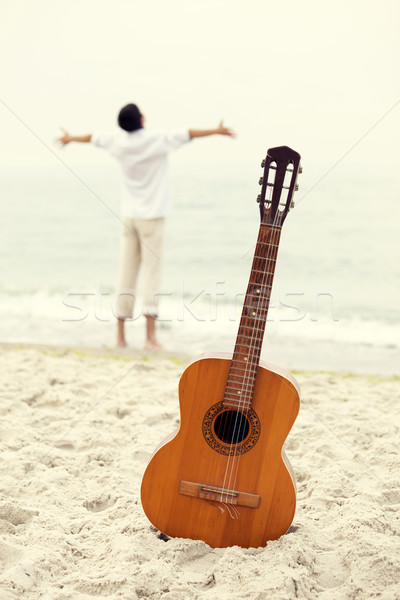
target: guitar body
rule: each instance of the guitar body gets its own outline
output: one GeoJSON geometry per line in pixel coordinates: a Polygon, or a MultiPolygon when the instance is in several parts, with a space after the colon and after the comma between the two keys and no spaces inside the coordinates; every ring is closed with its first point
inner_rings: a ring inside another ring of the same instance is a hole
{"type": "Polygon", "coordinates": [[[205,355],[189,365],[182,375],[179,386],[181,420],[178,432],[163,442],[152,458],[143,477],[141,493],[143,509],[154,526],[168,536],[199,539],[214,547],[240,546],[245,547],[260,547],[270,540],[277,539],[289,529],[294,516],[296,499],[294,479],[282,447],[299,411],[299,389],[293,377],[285,371],[261,361],[258,366],[255,385],[250,409],[230,407],[223,402],[232,356],[227,354],[212,356],[205,355]],[[232,443],[231,429],[240,419],[241,443],[232,443]]]}

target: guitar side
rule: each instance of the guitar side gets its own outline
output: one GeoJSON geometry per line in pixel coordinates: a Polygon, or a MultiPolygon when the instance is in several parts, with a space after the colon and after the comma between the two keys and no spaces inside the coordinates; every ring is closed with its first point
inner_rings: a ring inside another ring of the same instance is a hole
{"type": "Polygon", "coordinates": [[[263,546],[269,540],[276,539],[288,530],[293,519],[296,501],[295,484],[290,465],[281,449],[299,411],[299,389],[291,375],[285,371],[261,361],[258,370],[252,403],[252,412],[243,451],[237,454],[230,445],[216,435],[216,423],[223,398],[232,357],[227,354],[203,356],[189,365],[181,377],[179,388],[181,416],[180,428],[173,437],[169,436],[153,456],[143,477],[141,494],[143,509],[154,526],[169,536],[200,539],[214,547],[238,545],[245,547],[263,546]]]}

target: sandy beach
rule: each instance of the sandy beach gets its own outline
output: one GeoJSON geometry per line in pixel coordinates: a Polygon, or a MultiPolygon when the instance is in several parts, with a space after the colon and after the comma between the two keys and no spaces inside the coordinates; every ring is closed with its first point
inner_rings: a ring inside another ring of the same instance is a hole
{"type": "Polygon", "coordinates": [[[187,360],[166,354],[62,349],[61,348],[2,346],[0,446],[1,450],[0,493],[0,600],[88,600],[93,598],[122,599],[213,599],[289,600],[297,598],[327,600],[380,598],[388,600],[400,599],[399,486],[399,378],[303,372],[294,373],[302,388],[302,407],[285,446],[297,479],[298,501],[294,522],[288,534],[258,549],[212,549],[203,542],[184,539],[165,540],[151,525],[142,511],[139,492],[142,475],[155,446],[179,424],[177,385],[187,360]]]}

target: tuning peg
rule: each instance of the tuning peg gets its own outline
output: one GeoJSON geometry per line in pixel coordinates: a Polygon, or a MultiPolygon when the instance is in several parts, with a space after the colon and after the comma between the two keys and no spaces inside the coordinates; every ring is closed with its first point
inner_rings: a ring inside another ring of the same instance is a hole
{"type": "Polygon", "coordinates": [[[292,200],[290,204],[290,207],[291,209],[294,208],[295,204],[293,200],[292,200]]]}
{"type": "Polygon", "coordinates": [[[262,198],[260,193],[257,197],[257,203],[261,203],[262,202],[262,198]]]}
{"type": "Polygon", "coordinates": [[[298,191],[299,187],[299,186],[296,182],[294,189],[294,191],[298,191]]]}
{"type": "Polygon", "coordinates": [[[301,174],[303,173],[303,169],[301,165],[299,167],[298,173],[301,174]]]}
{"type": "Polygon", "coordinates": [[[263,185],[264,178],[262,177],[260,177],[259,182],[258,182],[260,186],[263,185]]]}
{"type": "Polygon", "coordinates": [[[261,163],[261,168],[264,168],[266,163],[265,159],[263,159],[261,163]]]}

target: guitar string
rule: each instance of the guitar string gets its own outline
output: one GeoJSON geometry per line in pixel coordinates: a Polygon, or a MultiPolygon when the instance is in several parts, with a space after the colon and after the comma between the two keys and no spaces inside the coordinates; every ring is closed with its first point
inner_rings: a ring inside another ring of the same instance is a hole
{"type": "MultiPolygon", "coordinates": [[[[268,246],[267,255],[261,258],[258,253],[255,263],[261,266],[260,262],[265,264],[264,274],[260,283],[261,287],[269,288],[269,296],[267,300],[266,311],[267,313],[270,299],[270,294],[272,287],[272,280],[271,285],[267,285],[269,277],[269,269],[272,265],[272,261],[276,258],[275,251],[275,246],[279,236],[279,230],[271,229],[268,238],[268,246]]],[[[235,448],[234,457],[231,467],[231,471],[229,479],[228,488],[235,489],[241,455],[235,448]]],[[[251,347],[252,355],[254,358],[256,350],[258,354],[261,352],[261,340],[257,340],[257,329],[253,325],[252,332],[252,342],[251,347]],[[260,345],[256,345],[258,341],[260,345]]],[[[272,226],[273,227],[277,226],[280,215],[278,209],[277,211],[272,226]]],[[[253,369],[249,367],[250,376],[254,377],[253,369]]],[[[248,385],[249,377],[247,374],[245,385],[248,385]]],[[[245,406],[243,401],[243,406],[237,408],[241,409],[245,406]]],[[[243,429],[238,435],[243,435],[243,429]]],[[[259,363],[259,357],[258,355],[257,368],[259,363]]],[[[253,360],[251,361],[253,368],[254,366],[253,360]]],[[[253,391],[254,391],[255,382],[254,380],[253,391]]],[[[256,368],[255,375],[258,373],[256,368]]]]}
{"type": "MultiPolygon", "coordinates": [[[[233,443],[231,442],[229,450],[224,479],[221,491],[221,503],[223,499],[225,492],[226,502],[228,499],[228,494],[224,491],[229,489],[230,486],[225,487],[229,469],[230,469],[229,483],[231,481],[237,450],[233,450],[233,443]],[[232,462],[232,468],[229,467],[232,462]]],[[[241,324],[244,330],[245,326],[247,326],[248,316],[245,311],[248,311],[249,299],[249,295],[254,287],[253,283],[249,283],[248,290],[245,300],[245,304],[243,310],[243,319],[241,324]]],[[[255,267],[259,266],[259,258],[256,258],[261,255],[258,251],[260,245],[259,243],[262,239],[262,222],[261,224],[256,249],[256,253],[254,258],[251,272],[254,272],[255,267]]],[[[237,423],[241,410],[244,406],[244,400],[241,398],[237,407],[236,418],[231,439],[235,439],[237,428],[237,423]]],[[[247,352],[250,357],[252,355],[254,340],[254,329],[251,330],[252,336],[249,340],[248,338],[249,343],[247,352]]],[[[241,382],[246,381],[246,386],[248,379],[248,369],[252,368],[247,360],[241,382]]],[[[240,352],[240,349],[243,344],[243,339],[238,338],[237,348],[240,352]]],[[[242,338],[247,337],[242,334],[242,338]]],[[[271,248],[268,245],[268,250],[271,248]]],[[[242,391],[244,386],[242,384],[242,391]]]]}
{"type": "MultiPolygon", "coordinates": [[[[278,204],[270,232],[268,238],[268,248],[266,257],[256,251],[254,266],[262,266],[258,262],[264,263],[264,269],[256,269],[264,274],[261,283],[257,284],[261,287],[269,288],[269,295],[265,307],[261,308],[260,312],[265,311],[265,320],[266,322],[275,269],[271,262],[272,261],[276,262],[282,226],[281,216],[284,212],[279,210],[279,200],[278,204]],[[267,285],[269,275],[272,275],[270,285],[267,285]],[[273,267],[271,273],[270,268],[273,267]]],[[[233,486],[231,483],[235,460],[232,461],[231,473],[228,488],[235,489],[238,472],[241,453],[240,453],[236,462],[236,471],[233,486]]],[[[255,375],[253,372],[253,384],[248,383],[249,379],[246,375],[246,369],[243,378],[243,384],[242,388],[244,392],[244,386],[251,387],[254,392],[255,383],[255,379],[257,372],[260,357],[258,356],[255,375]]],[[[253,330],[254,348],[257,341],[256,333],[260,331],[253,325],[253,330]]],[[[240,438],[244,433],[244,429],[245,425],[238,425],[243,429],[239,432],[240,438]]],[[[265,331],[265,323],[262,331],[261,342],[265,331]]],[[[261,344],[257,349],[259,354],[261,353],[261,344]]],[[[260,234],[258,242],[265,243],[261,241],[262,236],[260,234]]],[[[269,200],[271,206],[272,188],[269,200]]],[[[285,206],[289,200],[287,196],[285,206]]],[[[234,459],[237,453],[235,448],[234,459]]],[[[243,408],[245,403],[243,402],[243,408]]]]}
{"type": "MultiPolygon", "coordinates": [[[[245,372],[243,376],[243,381],[242,390],[246,393],[254,393],[255,386],[262,345],[262,340],[264,335],[274,275],[283,221],[281,218],[285,209],[279,210],[280,197],[273,221],[267,238],[268,242],[259,240],[263,244],[268,243],[267,255],[262,256],[263,253],[258,251],[258,245],[257,243],[255,267],[262,267],[255,271],[263,274],[262,280],[256,285],[268,289],[268,297],[262,300],[266,305],[260,307],[260,313],[266,312],[261,319],[256,316],[251,325],[253,334],[254,349],[250,343],[248,353],[252,350],[257,350],[258,356],[255,372],[251,373],[253,379],[252,382],[245,372]],[[261,332],[254,321],[255,320],[259,321],[264,320],[264,325],[261,332]],[[261,339],[256,338],[259,332],[261,335],[261,339]],[[270,283],[268,286],[268,280],[271,275],[270,283]],[[245,391],[245,387],[251,388],[245,391]],[[259,346],[257,348],[257,342],[259,342],[259,346]]],[[[236,471],[233,484],[231,484],[235,461],[232,461],[231,473],[228,487],[235,490],[241,455],[240,453],[236,462],[236,471]]],[[[246,425],[243,420],[243,425],[239,422],[239,428],[242,428],[236,439],[243,439],[246,425]]],[[[270,189],[270,197],[267,202],[272,206],[272,189],[270,189]]],[[[286,207],[290,199],[288,195],[284,203],[286,207]]],[[[251,398],[246,400],[249,405],[251,409],[251,398]]],[[[236,458],[237,453],[235,448],[234,458],[236,458]]],[[[246,402],[243,399],[243,408],[246,402]]],[[[293,182],[293,174],[290,181],[293,182]]],[[[286,168],[286,173],[289,163],[286,168]]]]}
{"type": "MultiPolygon", "coordinates": [[[[250,378],[254,376],[254,365],[255,351],[258,350],[255,328],[251,328],[251,337],[246,336],[249,342],[248,355],[252,360],[247,361],[242,380],[242,392],[246,387],[250,387],[250,378]]],[[[230,453],[231,459],[228,463],[226,474],[229,478],[227,485],[228,489],[230,488],[235,489],[235,485],[232,485],[233,476],[236,482],[239,464],[238,451],[236,446],[233,451],[233,445],[231,445],[230,453]],[[236,472],[234,477],[235,470],[236,472]]],[[[244,432],[242,423],[238,425],[238,420],[245,405],[244,399],[238,403],[236,416],[236,422],[234,427],[233,440],[240,439],[244,432]]],[[[257,244],[257,254],[254,261],[253,267],[261,267],[261,263],[260,244],[257,244]]],[[[251,305],[250,301],[244,308],[244,322],[249,329],[249,304],[251,305]]],[[[265,287],[265,275],[259,284],[265,287]]],[[[254,288],[254,284],[250,284],[249,289],[250,294],[254,288]]],[[[259,241],[262,241],[262,234],[260,231],[259,241]]]]}
{"type": "MultiPolygon", "coordinates": [[[[267,315],[275,266],[271,273],[270,269],[273,265],[271,259],[274,260],[275,247],[280,235],[280,230],[275,228],[280,220],[281,212],[278,205],[268,237],[268,246],[266,256],[262,256],[261,248],[263,243],[262,224],[260,226],[260,232],[256,250],[255,258],[253,263],[252,272],[262,272],[262,277],[261,282],[256,282],[256,285],[250,283],[247,306],[244,307],[244,321],[248,330],[249,311],[253,309],[250,298],[254,296],[254,289],[259,286],[261,288],[269,288],[268,296],[264,307],[257,304],[255,311],[257,321],[253,318],[251,325],[251,336],[248,351],[249,356],[255,356],[255,349],[259,354],[261,350],[260,344],[257,348],[257,342],[263,342],[259,340],[257,334],[260,332],[256,322],[260,320],[258,315],[265,311],[265,321],[267,315]],[[268,278],[272,274],[271,285],[267,286],[268,278]]],[[[254,373],[254,360],[247,361],[242,378],[242,390],[243,394],[237,408],[236,417],[231,440],[241,439],[245,432],[246,426],[246,419],[238,416],[243,414],[243,410],[249,399],[245,397],[249,390],[245,390],[245,387],[251,387],[254,392],[255,380],[259,360],[259,356],[254,373]]],[[[223,486],[221,493],[221,500],[225,489],[235,488],[237,477],[241,453],[238,454],[237,445],[233,450],[233,442],[231,442],[223,486]],[[225,488],[226,479],[229,469],[230,462],[231,463],[228,487],[225,488]],[[235,472],[233,487],[231,483],[234,470],[235,472]]],[[[272,187],[269,188],[270,196],[267,201],[272,205],[272,187]]],[[[225,492],[226,500],[229,498],[226,492],[225,492]]]]}
{"type": "MultiPolygon", "coordinates": [[[[261,258],[259,253],[257,253],[257,260],[265,261],[263,275],[263,279],[261,285],[269,288],[269,296],[264,310],[266,311],[265,320],[266,321],[269,305],[270,297],[270,293],[272,289],[273,280],[275,269],[275,265],[270,273],[271,263],[271,259],[276,262],[278,251],[281,232],[283,222],[281,219],[283,212],[279,210],[279,205],[280,197],[268,239],[269,246],[266,257],[261,258]],[[266,282],[268,281],[269,275],[272,275],[270,285],[266,286],[266,282]]],[[[233,485],[231,487],[235,490],[241,454],[240,454],[236,463],[236,471],[233,485]]],[[[265,330],[265,323],[264,326],[260,342],[262,342],[262,338],[265,330]]],[[[286,197],[285,206],[289,202],[289,196],[286,197]]],[[[259,362],[259,356],[258,358],[256,372],[256,376],[259,362]]],[[[234,463],[232,463],[231,474],[232,476],[234,463]]],[[[271,199],[272,189],[269,201],[272,205],[271,199]]],[[[261,343],[258,351],[261,353],[261,343]]],[[[253,391],[254,391],[255,381],[254,379],[253,391]]],[[[255,332],[256,328],[254,327],[253,331],[255,332]]],[[[230,479],[230,486],[231,484],[231,477],[230,479]]]]}
{"type": "MultiPolygon", "coordinates": [[[[265,276],[262,278],[261,285],[265,287],[268,294],[268,298],[265,298],[266,306],[259,311],[264,313],[264,331],[265,329],[272,287],[273,277],[268,274],[273,261],[275,261],[277,254],[275,248],[276,241],[279,241],[280,231],[272,230],[269,237],[272,244],[271,250],[265,258],[263,262],[265,262],[266,272],[265,276]]],[[[257,360],[255,366],[255,373],[252,373],[253,381],[252,395],[253,397],[261,351],[261,339],[258,345],[254,342],[254,354],[257,350],[257,360]]],[[[236,468],[233,483],[233,488],[235,488],[239,470],[240,454],[236,463],[236,468]]],[[[233,469],[232,474],[233,476],[233,469]]]]}

